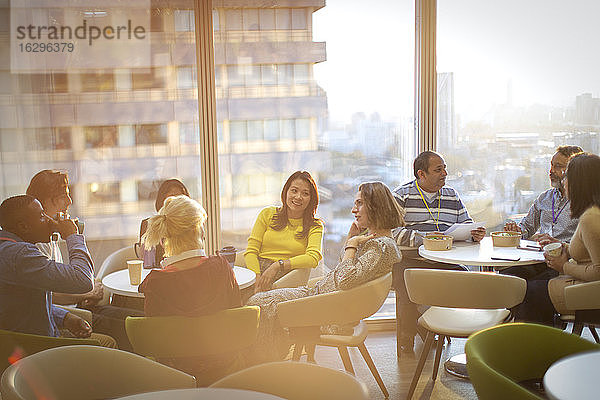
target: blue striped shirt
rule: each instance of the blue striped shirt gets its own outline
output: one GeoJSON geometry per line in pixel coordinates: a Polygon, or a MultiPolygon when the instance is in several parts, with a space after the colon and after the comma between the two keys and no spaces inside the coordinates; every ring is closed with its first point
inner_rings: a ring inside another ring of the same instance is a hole
{"type": "Polygon", "coordinates": [[[416,186],[414,180],[395,189],[393,192],[398,203],[406,212],[405,219],[405,227],[401,227],[397,228],[393,231],[393,235],[398,245],[403,246],[418,247],[422,242],[422,238],[415,235],[415,231],[427,232],[438,231],[444,232],[451,226],[456,223],[473,222],[456,191],[450,187],[444,186],[438,192],[432,199],[428,199],[426,195],[422,198],[416,186]],[[438,217],[438,207],[439,209],[439,220],[438,217]]]}

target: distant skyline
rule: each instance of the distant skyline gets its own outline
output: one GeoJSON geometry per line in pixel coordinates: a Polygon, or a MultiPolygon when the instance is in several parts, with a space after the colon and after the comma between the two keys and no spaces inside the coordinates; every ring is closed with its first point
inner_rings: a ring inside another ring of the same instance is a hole
{"type": "MultiPolygon", "coordinates": [[[[565,107],[574,105],[576,96],[586,92],[600,98],[600,80],[597,73],[600,68],[600,58],[595,41],[600,29],[596,20],[600,14],[600,2],[593,0],[507,0],[500,2],[492,0],[438,0],[437,72],[454,72],[456,111],[463,121],[483,119],[493,105],[506,103],[508,82],[512,84],[513,106],[540,104],[565,107]]],[[[414,0],[374,0],[367,5],[360,0],[327,0],[326,6],[313,14],[314,40],[327,42],[327,61],[315,66],[316,82],[327,91],[331,120],[348,120],[354,112],[378,112],[386,119],[411,116],[413,112],[414,26],[414,0]]]]}

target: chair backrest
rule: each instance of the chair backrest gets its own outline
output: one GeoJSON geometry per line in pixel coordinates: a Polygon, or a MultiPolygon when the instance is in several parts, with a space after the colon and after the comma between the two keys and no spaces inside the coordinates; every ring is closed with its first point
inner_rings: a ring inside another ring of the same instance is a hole
{"type": "Polygon", "coordinates": [[[97,346],[64,346],[43,351],[24,358],[7,369],[2,377],[0,388],[3,400],[64,399],[96,399],[113,398],[144,392],[182,388],[194,388],[196,384],[195,378],[182,372],[129,352],[97,346]]]}
{"type": "Polygon", "coordinates": [[[224,310],[211,315],[195,317],[172,316],[158,317],[127,317],[125,323],[128,337],[136,353],[156,358],[167,357],[191,357],[225,353],[248,347],[254,343],[257,335],[260,309],[256,306],[246,306],[238,308],[224,310]]]}
{"type": "Polygon", "coordinates": [[[345,372],[324,367],[314,364],[295,362],[273,362],[255,366],[235,373],[225,377],[214,383],[209,387],[222,388],[230,388],[254,391],[270,394],[291,400],[334,399],[365,400],[370,398],[366,387],[353,376],[345,372]]]}
{"type": "Polygon", "coordinates": [[[354,322],[370,316],[379,310],[390,291],[392,276],[391,272],[376,279],[348,290],[343,290],[282,302],[277,305],[277,313],[280,324],[285,327],[318,326],[325,324],[342,324],[354,322]]]}
{"type": "Polygon", "coordinates": [[[570,310],[600,310],[600,281],[593,281],[591,282],[581,283],[565,287],[564,291],[566,307],[570,310]]]}
{"type": "Polygon", "coordinates": [[[520,382],[535,379],[541,379],[551,364],[563,357],[577,352],[593,350],[600,350],[600,346],[576,335],[569,334],[561,330],[543,325],[518,323],[509,323],[482,330],[470,336],[465,345],[468,373],[477,393],[478,398],[483,400],[518,399],[542,399],[518,384],[520,382]]]}
{"type": "Polygon", "coordinates": [[[74,345],[99,345],[98,341],[91,339],[65,338],[44,336],[42,335],[29,334],[4,330],[0,330],[0,356],[2,360],[0,363],[0,374],[9,366],[15,362],[29,355],[45,350],[56,347],[74,345]]]}
{"type": "Polygon", "coordinates": [[[405,270],[404,275],[406,287],[410,299],[413,303],[434,306],[457,308],[497,309],[504,308],[509,308],[521,303],[525,295],[526,283],[524,279],[512,276],[487,273],[445,270],[411,268],[405,270]]]}
{"type": "Polygon", "coordinates": [[[107,275],[113,272],[127,268],[126,260],[137,259],[133,246],[128,246],[115,251],[108,256],[103,262],[96,274],[96,279],[102,279],[107,275]]]}
{"type": "Polygon", "coordinates": [[[297,287],[306,285],[308,281],[312,268],[298,268],[300,269],[295,269],[289,272],[273,283],[272,288],[273,289],[292,287],[297,287]]]}

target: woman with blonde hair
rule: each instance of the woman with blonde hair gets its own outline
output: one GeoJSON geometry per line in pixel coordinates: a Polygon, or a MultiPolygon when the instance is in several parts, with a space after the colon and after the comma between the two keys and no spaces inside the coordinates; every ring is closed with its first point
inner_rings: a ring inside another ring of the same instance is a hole
{"type": "Polygon", "coordinates": [[[146,316],[163,316],[172,315],[195,316],[210,314],[225,309],[241,306],[240,291],[232,270],[226,260],[219,256],[206,256],[204,247],[206,212],[198,202],[184,195],[167,198],[157,214],[149,219],[148,228],[142,239],[144,245],[147,249],[159,244],[163,245],[166,257],[161,263],[162,269],[152,271],[139,286],[138,290],[145,295],[144,309],[146,316]]]}
{"type": "MultiPolygon", "coordinates": [[[[144,235],[148,227],[149,218],[147,218],[142,221],[140,227],[139,242],[134,245],[134,249],[138,257],[144,260],[144,268],[151,268],[160,266],[160,264],[164,257],[164,251],[161,242],[150,248],[144,248],[141,244],[143,235],[144,235]]],[[[190,197],[189,191],[183,183],[177,179],[174,178],[163,181],[158,189],[155,202],[155,208],[157,213],[164,204],[166,198],[173,196],[183,195],[190,197]]]]}
{"type": "Polygon", "coordinates": [[[312,287],[286,288],[257,293],[249,299],[248,304],[261,306],[260,323],[257,344],[253,356],[255,361],[265,361],[282,358],[288,352],[290,344],[285,332],[277,322],[277,304],[283,301],[341,290],[347,290],[377,278],[391,271],[393,264],[400,260],[401,255],[391,235],[391,229],[404,225],[403,212],[387,186],[381,182],[368,182],[360,185],[352,209],[355,219],[350,228],[340,263],[312,287]]]}

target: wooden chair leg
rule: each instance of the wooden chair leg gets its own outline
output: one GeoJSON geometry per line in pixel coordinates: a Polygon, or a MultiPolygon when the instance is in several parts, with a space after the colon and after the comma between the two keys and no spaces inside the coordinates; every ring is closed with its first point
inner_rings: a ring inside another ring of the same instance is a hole
{"type": "Polygon", "coordinates": [[[304,344],[299,343],[295,343],[294,345],[294,349],[292,359],[294,361],[299,361],[302,353],[303,345],[304,344]]]}
{"type": "Polygon", "coordinates": [[[389,393],[369,353],[363,341],[358,347],[359,350],[370,370],[375,379],[383,393],[386,400],[389,396],[389,393]]]}
{"type": "Polygon", "coordinates": [[[442,335],[438,335],[438,337],[436,349],[435,358],[432,375],[432,380],[434,381],[436,380],[440,362],[441,357],[442,349],[446,336],[442,335]]]}
{"type": "Polygon", "coordinates": [[[573,325],[572,331],[571,333],[576,335],[581,336],[581,335],[583,328],[583,324],[578,322],[574,322],[573,325]]]}
{"type": "Polygon", "coordinates": [[[315,356],[315,350],[316,344],[312,343],[310,344],[306,344],[305,346],[305,350],[307,353],[307,362],[312,363],[316,363],[315,356]]]}
{"type": "Polygon", "coordinates": [[[425,362],[428,354],[431,348],[434,339],[435,333],[428,331],[426,337],[424,345],[416,368],[406,399],[410,400],[415,390],[425,362]]]}
{"type": "Polygon", "coordinates": [[[399,291],[395,290],[395,302],[396,324],[396,340],[397,354],[397,358],[400,359],[401,357],[401,349],[400,342],[402,326],[402,321],[401,317],[399,299],[398,292],[399,291]]]}
{"type": "Polygon", "coordinates": [[[599,337],[596,329],[595,326],[591,325],[588,325],[588,329],[589,329],[593,337],[596,342],[596,343],[600,343],[600,339],[599,337]]]}
{"type": "Polygon", "coordinates": [[[353,375],[355,375],[354,369],[349,356],[348,350],[346,346],[340,346],[337,348],[345,368],[347,372],[353,375]]]}

